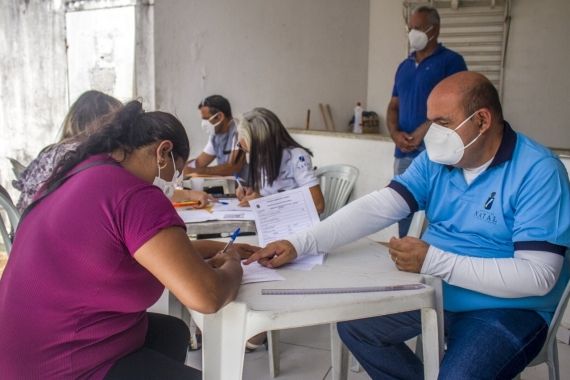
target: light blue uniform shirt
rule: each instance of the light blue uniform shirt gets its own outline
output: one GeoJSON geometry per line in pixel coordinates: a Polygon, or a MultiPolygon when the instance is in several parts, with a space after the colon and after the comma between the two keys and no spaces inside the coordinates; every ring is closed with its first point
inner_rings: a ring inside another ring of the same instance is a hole
{"type": "MultiPolygon", "coordinates": [[[[467,185],[461,169],[432,162],[424,151],[401,176],[396,176],[389,186],[403,196],[412,211],[425,210],[430,225],[421,239],[429,244],[448,252],[467,256],[487,258],[512,258],[515,250],[548,251],[564,256],[566,249],[570,244],[570,201],[568,175],[563,165],[553,152],[525,136],[512,130],[507,122],[499,150],[488,168],[467,185]]],[[[553,290],[546,295],[520,298],[498,298],[444,283],[444,309],[454,312],[494,308],[512,308],[536,310],[549,321],[549,314],[555,310],[570,274],[566,261],[561,274],[553,290]]]]}

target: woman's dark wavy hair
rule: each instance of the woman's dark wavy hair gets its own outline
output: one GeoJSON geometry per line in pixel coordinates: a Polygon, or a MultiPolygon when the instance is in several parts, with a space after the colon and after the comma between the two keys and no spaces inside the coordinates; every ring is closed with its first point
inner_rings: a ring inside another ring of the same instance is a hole
{"type": "Polygon", "coordinates": [[[244,139],[248,146],[250,154],[249,171],[249,183],[257,192],[262,187],[266,186],[265,179],[265,175],[267,184],[271,186],[279,175],[284,149],[297,147],[305,150],[312,156],[312,152],[295,141],[289,134],[277,116],[270,110],[263,108],[256,108],[251,111],[244,114],[238,119],[238,124],[237,129],[239,137],[244,139]]]}
{"type": "Polygon", "coordinates": [[[90,135],[81,137],[79,146],[73,151],[68,152],[56,167],[51,177],[46,182],[43,188],[47,189],[57,184],[51,191],[60,186],[59,181],[64,178],[73,168],[86,159],[94,155],[122,150],[125,158],[135,150],[148,146],[158,141],[168,140],[173,143],[173,153],[175,160],[180,157],[186,162],[189,156],[189,141],[183,125],[176,117],[168,113],[157,111],[145,113],[139,101],[132,101],[103,117],[95,123],[99,124],[90,135]]]}

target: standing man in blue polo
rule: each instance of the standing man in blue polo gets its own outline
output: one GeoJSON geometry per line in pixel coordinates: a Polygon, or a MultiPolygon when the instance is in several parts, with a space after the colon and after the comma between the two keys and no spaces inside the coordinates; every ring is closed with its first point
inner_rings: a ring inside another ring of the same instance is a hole
{"type": "Polygon", "coordinates": [[[244,171],[245,155],[238,149],[237,144],[236,124],[233,120],[231,107],[229,101],[221,95],[212,95],[203,99],[198,106],[202,120],[201,126],[204,131],[210,135],[208,142],[202,153],[196,159],[189,162],[183,171],[186,176],[192,173],[219,176],[231,176],[236,172],[241,178],[246,179],[247,175],[247,167],[244,171]],[[218,165],[213,166],[209,166],[214,160],[215,158],[218,165]]]}
{"type": "MultiPolygon", "coordinates": [[[[422,151],[426,149],[423,140],[431,122],[427,121],[427,112],[426,105],[428,96],[434,87],[443,79],[455,73],[468,70],[463,57],[439,44],[437,39],[440,31],[440,18],[436,9],[429,6],[419,6],[413,10],[408,27],[409,33],[408,37],[410,45],[415,51],[399,65],[396,75],[391,99],[388,107],[386,119],[390,134],[396,145],[395,151],[394,174],[398,175],[403,173],[410,165],[412,161],[422,151]]],[[[399,222],[399,232],[400,238],[406,236],[412,219],[411,215],[399,222]]]]}

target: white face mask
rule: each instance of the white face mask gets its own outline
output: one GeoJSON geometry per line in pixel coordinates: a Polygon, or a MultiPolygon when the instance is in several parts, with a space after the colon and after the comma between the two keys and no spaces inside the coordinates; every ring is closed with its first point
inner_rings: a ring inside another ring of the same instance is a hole
{"type": "MultiPolygon", "coordinates": [[[[176,169],[173,178],[170,182],[166,181],[160,177],[160,170],[161,170],[160,166],[157,161],[158,171],[158,176],[154,179],[153,185],[158,186],[169,199],[174,195],[175,184],[180,177],[180,173],[176,169]]],[[[171,155],[174,166],[174,158],[171,150],[171,155]]]]}
{"type": "Polygon", "coordinates": [[[433,162],[446,165],[452,165],[456,164],[462,159],[465,149],[474,143],[481,135],[481,133],[469,143],[465,147],[462,140],[456,131],[476,114],[475,112],[461,123],[458,127],[453,130],[451,130],[442,126],[432,123],[424,138],[424,141],[429,159],[433,162]]]}
{"type": "Polygon", "coordinates": [[[250,160],[250,156],[249,152],[246,152],[245,155],[246,163],[249,164],[250,160]]]}
{"type": "Polygon", "coordinates": [[[434,27],[432,26],[424,32],[414,29],[409,32],[408,37],[411,48],[416,51],[420,51],[424,49],[429,41],[435,36],[433,36],[429,40],[426,33],[434,27]]]}
{"type": "Polygon", "coordinates": [[[201,125],[202,129],[207,133],[211,135],[215,135],[215,128],[221,123],[221,119],[218,123],[212,125],[211,120],[217,116],[219,114],[217,113],[210,118],[206,120],[202,120],[201,125]]]}

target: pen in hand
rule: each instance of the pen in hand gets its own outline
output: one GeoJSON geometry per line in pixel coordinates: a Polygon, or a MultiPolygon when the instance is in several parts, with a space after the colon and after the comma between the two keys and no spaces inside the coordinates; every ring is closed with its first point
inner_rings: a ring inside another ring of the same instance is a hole
{"type": "Polygon", "coordinates": [[[246,193],[239,180],[239,178],[238,176],[234,171],[233,175],[238,185],[239,190],[240,190],[245,197],[246,193]]]}
{"type": "Polygon", "coordinates": [[[232,246],[240,231],[240,228],[238,227],[231,237],[230,240],[221,252],[221,253],[225,253],[227,249],[228,249],[232,246]]]}

